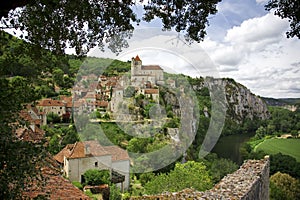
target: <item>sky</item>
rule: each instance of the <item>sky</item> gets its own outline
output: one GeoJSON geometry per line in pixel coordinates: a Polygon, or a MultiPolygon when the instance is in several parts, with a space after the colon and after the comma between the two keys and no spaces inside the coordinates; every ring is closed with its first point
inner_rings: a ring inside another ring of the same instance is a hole
{"type": "MultiPolygon", "coordinates": [[[[169,41],[175,42],[176,33],[171,40],[166,33],[152,28],[161,26],[160,21],[157,20],[149,24],[145,23],[141,23],[138,28],[141,32],[134,33],[134,37],[138,35],[133,42],[129,42],[132,48],[123,52],[123,56],[119,57],[122,60],[127,60],[138,53],[144,64],[159,64],[165,67],[170,68],[178,73],[182,73],[193,76],[204,76],[229,77],[244,85],[251,90],[254,94],[265,97],[282,98],[300,98],[300,40],[295,38],[291,39],[287,39],[285,33],[289,28],[288,20],[279,18],[273,14],[274,11],[266,11],[263,6],[268,2],[265,0],[224,0],[217,5],[218,10],[217,14],[209,17],[209,21],[210,25],[207,29],[207,35],[204,41],[199,44],[192,44],[193,48],[184,50],[189,52],[183,56],[182,51],[177,50],[182,48],[177,46],[173,52],[165,53],[173,48],[165,47],[169,41]],[[205,63],[206,67],[213,68],[212,73],[203,66],[188,67],[187,63],[198,64],[205,63]],[[188,56],[187,54],[194,54],[194,56],[188,56]]],[[[104,56],[104,54],[94,51],[89,55],[99,55],[104,56]]],[[[136,11],[141,12],[137,6],[136,11]]]]}

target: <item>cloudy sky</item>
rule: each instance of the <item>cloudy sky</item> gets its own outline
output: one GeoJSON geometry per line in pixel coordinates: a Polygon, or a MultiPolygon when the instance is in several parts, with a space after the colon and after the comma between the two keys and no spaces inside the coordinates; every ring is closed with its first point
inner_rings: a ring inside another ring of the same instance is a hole
{"type": "MultiPolygon", "coordinates": [[[[153,27],[161,27],[160,21],[157,20],[149,24],[145,23],[141,23],[134,35],[133,39],[129,42],[130,48],[124,51],[122,55],[118,58],[122,60],[128,60],[133,56],[139,54],[144,64],[161,64],[166,70],[165,66],[178,73],[182,73],[193,76],[203,76],[230,77],[249,88],[254,94],[266,97],[283,98],[300,98],[300,40],[295,38],[293,39],[287,39],[285,33],[289,28],[289,22],[273,15],[273,11],[265,11],[264,6],[268,0],[223,0],[218,6],[218,14],[209,17],[210,25],[207,30],[207,35],[204,41],[199,44],[193,44],[191,48],[183,48],[182,40],[177,38],[176,42],[176,33],[171,37],[167,36],[167,33],[159,31],[161,29],[154,30],[153,27]],[[195,67],[188,67],[191,63],[195,67]]],[[[96,55],[102,57],[110,57],[102,53],[93,51],[90,55],[96,55]]],[[[141,12],[137,6],[137,12],[141,12]]]]}
{"type": "Polygon", "coordinates": [[[268,1],[264,0],[223,0],[218,6],[219,12],[210,19],[210,25],[207,37],[201,45],[207,52],[213,61],[218,67],[221,76],[233,78],[247,87],[253,92],[258,95],[269,97],[283,98],[290,97],[300,97],[300,40],[296,39],[287,39],[285,33],[289,27],[287,20],[283,20],[272,14],[274,13],[265,11],[263,6],[268,1]]]}

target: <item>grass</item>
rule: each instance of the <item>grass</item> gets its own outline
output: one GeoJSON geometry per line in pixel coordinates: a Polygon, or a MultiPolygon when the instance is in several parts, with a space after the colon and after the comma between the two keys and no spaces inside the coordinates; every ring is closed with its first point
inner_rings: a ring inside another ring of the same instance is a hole
{"type": "Polygon", "coordinates": [[[272,138],[266,140],[261,143],[260,143],[255,147],[255,151],[257,151],[261,150],[269,154],[275,154],[280,152],[280,153],[294,157],[299,163],[300,161],[300,139],[288,139],[276,138],[272,138]]]}

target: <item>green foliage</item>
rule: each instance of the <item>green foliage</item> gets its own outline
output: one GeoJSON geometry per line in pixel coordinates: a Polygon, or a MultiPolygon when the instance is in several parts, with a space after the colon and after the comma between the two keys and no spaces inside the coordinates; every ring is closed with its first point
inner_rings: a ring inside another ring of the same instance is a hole
{"type": "MultiPolygon", "coordinates": [[[[268,122],[268,129],[269,127],[272,131],[282,133],[289,133],[293,131],[294,130],[298,131],[299,129],[298,124],[300,120],[300,115],[296,112],[289,111],[289,110],[277,107],[269,107],[269,110],[271,114],[271,117],[269,121],[268,122]]],[[[268,131],[268,134],[273,134],[272,132],[268,131]]]]}
{"type": "Polygon", "coordinates": [[[296,161],[296,159],[290,156],[281,154],[282,153],[277,153],[279,154],[271,155],[270,156],[270,174],[272,175],[278,171],[283,172],[281,173],[286,173],[298,179],[300,179],[300,163],[296,161]]]}
{"type": "Polygon", "coordinates": [[[59,115],[55,113],[51,112],[52,113],[47,114],[47,124],[58,123],[62,122],[61,121],[61,119],[59,115]]]}
{"type": "Polygon", "coordinates": [[[266,130],[267,129],[262,126],[261,126],[256,130],[255,134],[256,132],[255,136],[256,138],[261,139],[265,137],[267,133],[266,130]]]}
{"type": "MultiPolygon", "coordinates": [[[[133,138],[131,135],[125,133],[123,129],[122,128],[118,126],[118,124],[111,122],[101,122],[101,123],[99,126],[104,134],[105,137],[112,143],[116,145],[121,145],[122,142],[126,142],[133,138]]],[[[101,139],[98,139],[100,143],[101,143],[101,139]]]]}
{"type": "Polygon", "coordinates": [[[213,183],[218,183],[222,178],[228,174],[232,173],[238,169],[238,165],[232,161],[228,159],[222,158],[217,158],[219,157],[215,154],[212,153],[207,156],[206,156],[204,161],[206,166],[209,171],[210,176],[211,175],[213,183]]]}
{"type": "Polygon", "coordinates": [[[212,187],[212,182],[208,172],[204,164],[199,162],[189,161],[187,163],[181,164],[177,163],[172,171],[168,174],[160,174],[156,176],[150,181],[145,184],[145,194],[159,194],[166,191],[173,192],[182,190],[186,188],[193,188],[199,191],[203,191],[208,189],[212,187]]]}
{"type": "Polygon", "coordinates": [[[0,108],[0,153],[0,196],[4,199],[20,199],[24,186],[41,175],[40,171],[40,167],[44,165],[44,161],[46,154],[44,147],[41,143],[33,143],[19,140],[15,135],[15,131],[17,127],[16,124],[19,118],[18,113],[22,107],[22,103],[28,102],[32,101],[35,97],[32,92],[33,91],[30,83],[26,78],[16,77],[8,79],[0,77],[0,108]]]}
{"type": "Polygon", "coordinates": [[[276,15],[282,18],[286,18],[289,20],[290,24],[290,30],[285,34],[287,34],[287,38],[294,37],[298,37],[299,40],[300,38],[300,34],[299,25],[300,21],[299,14],[300,5],[298,1],[296,0],[287,1],[283,0],[269,0],[269,1],[266,5],[266,10],[271,11],[269,10],[276,9],[274,13],[276,15]]]}
{"type": "Polygon", "coordinates": [[[53,155],[57,154],[60,150],[61,150],[68,144],[73,144],[78,141],[79,141],[79,136],[75,128],[75,126],[71,125],[68,127],[63,127],[65,126],[60,127],[58,126],[52,127],[44,126],[43,129],[44,129],[46,133],[46,137],[48,138],[49,143],[47,147],[47,150],[53,155]]]}
{"type": "Polygon", "coordinates": [[[164,125],[164,127],[173,128],[179,128],[180,126],[180,119],[176,117],[169,119],[164,125]]]}
{"type": "MultiPolygon", "coordinates": [[[[118,76],[123,74],[129,71],[131,66],[130,63],[124,62],[118,60],[114,60],[106,58],[87,57],[84,61],[80,63],[80,69],[78,73],[78,78],[82,77],[81,76],[93,74],[99,75],[112,76],[118,76]]],[[[79,64],[78,62],[77,65],[79,64]]]]}
{"type": "Polygon", "coordinates": [[[130,152],[139,153],[143,153],[147,152],[147,145],[150,143],[151,139],[152,138],[132,138],[129,142],[127,148],[128,151],[130,152]]]}
{"type": "Polygon", "coordinates": [[[147,172],[149,173],[143,173],[139,176],[140,180],[140,181],[143,186],[152,180],[155,176],[156,175],[152,172],[147,172]]]}
{"type": "Polygon", "coordinates": [[[270,199],[273,200],[280,200],[284,199],[289,200],[293,200],[300,199],[300,181],[285,173],[277,172],[270,177],[270,199]]]}
{"type": "Polygon", "coordinates": [[[89,170],[88,170],[84,173],[85,185],[89,185],[94,186],[104,184],[109,184],[110,182],[110,174],[109,170],[101,170],[95,169],[91,169],[89,170]]]}
{"type": "Polygon", "coordinates": [[[76,181],[73,181],[72,184],[78,188],[78,189],[83,190],[83,187],[81,183],[76,181]]]}
{"type": "Polygon", "coordinates": [[[162,29],[169,30],[173,28],[178,32],[182,32],[186,34],[186,38],[190,43],[193,40],[199,42],[203,40],[206,33],[205,29],[208,24],[208,16],[216,14],[217,10],[216,6],[221,0],[207,1],[195,1],[191,2],[186,0],[178,2],[168,1],[141,1],[144,5],[144,15],[141,19],[137,19],[137,14],[133,8],[138,2],[129,0],[120,2],[111,1],[105,2],[105,8],[102,1],[59,1],[51,2],[39,0],[38,1],[20,2],[16,4],[12,4],[1,11],[1,16],[8,17],[3,21],[11,27],[28,33],[20,35],[34,44],[43,48],[50,49],[57,54],[63,54],[67,47],[76,49],[76,55],[81,55],[85,54],[92,48],[98,45],[104,50],[105,43],[108,43],[107,48],[118,54],[123,48],[128,46],[126,41],[131,35],[130,33],[134,28],[133,24],[138,23],[142,20],[149,22],[156,18],[162,19],[162,29]],[[22,11],[9,15],[8,11],[17,7],[23,7],[22,11]],[[88,31],[82,29],[86,24],[88,31]]]}
{"type": "Polygon", "coordinates": [[[121,192],[119,188],[114,184],[110,185],[110,194],[109,199],[114,200],[121,200],[122,198],[121,192]]]}

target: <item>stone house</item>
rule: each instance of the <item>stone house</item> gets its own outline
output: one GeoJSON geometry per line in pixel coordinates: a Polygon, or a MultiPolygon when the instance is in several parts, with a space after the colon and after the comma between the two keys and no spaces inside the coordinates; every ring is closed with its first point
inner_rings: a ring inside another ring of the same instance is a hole
{"type": "Polygon", "coordinates": [[[142,65],[142,62],[138,55],[134,58],[132,58],[131,65],[131,85],[133,86],[137,86],[142,88],[145,87],[146,84],[150,82],[153,85],[163,84],[164,79],[163,74],[163,69],[158,65],[142,65]]]}
{"type": "Polygon", "coordinates": [[[77,142],[74,144],[69,144],[57,154],[54,157],[55,160],[60,163],[63,169],[64,176],[68,178],[73,181],[83,182],[84,178],[84,174],[88,169],[110,170],[113,180],[113,175],[117,174],[119,176],[123,178],[123,182],[118,182],[117,185],[122,189],[128,190],[129,186],[130,159],[126,151],[117,146],[104,146],[100,145],[98,141],[85,141],[83,142],[77,142]]]}
{"type": "Polygon", "coordinates": [[[64,102],[60,100],[46,99],[42,99],[41,102],[40,100],[36,106],[39,110],[46,113],[46,115],[50,113],[54,113],[58,115],[59,116],[61,116],[66,113],[66,107],[64,102]]]}
{"type": "Polygon", "coordinates": [[[146,97],[152,99],[156,102],[158,103],[159,101],[159,89],[145,88],[147,89],[142,89],[138,90],[138,93],[136,94],[142,94],[146,97]]]}

